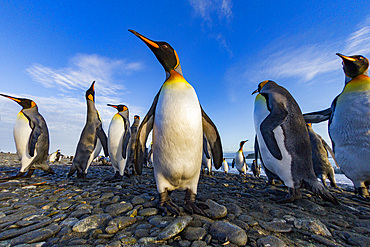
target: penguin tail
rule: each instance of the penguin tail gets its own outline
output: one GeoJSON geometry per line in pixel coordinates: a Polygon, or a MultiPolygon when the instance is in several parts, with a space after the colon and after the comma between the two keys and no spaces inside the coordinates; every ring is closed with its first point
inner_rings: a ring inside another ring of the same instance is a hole
{"type": "Polygon", "coordinates": [[[334,204],[338,205],[339,203],[338,199],[333,195],[317,180],[308,180],[310,181],[305,180],[304,183],[305,187],[316,195],[320,196],[323,200],[328,201],[334,204]]]}

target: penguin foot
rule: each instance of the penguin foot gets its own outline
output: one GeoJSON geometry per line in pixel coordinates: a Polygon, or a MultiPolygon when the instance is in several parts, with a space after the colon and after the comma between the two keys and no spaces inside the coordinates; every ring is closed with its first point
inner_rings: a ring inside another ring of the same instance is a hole
{"type": "Polygon", "coordinates": [[[78,171],[77,172],[77,178],[80,179],[85,179],[86,177],[86,173],[78,171]]]}
{"type": "Polygon", "coordinates": [[[44,172],[47,172],[49,174],[55,174],[55,171],[50,167],[44,172]]]}
{"type": "Polygon", "coordinates": [[[174,203],[172,201],[167,192],[168,191],[161,193],[160,194],[160,201],[158,205],[158,207],[163,213],[163,215],[168,215],[169,212],[175,215],[180,216],[180,212],[181,214],[179,207],[174,203]]]}
{"type": "Polygon", "coordinates": [[[105,179],[105,181],[110,182],[121,181],[123,178],[117,170],[115,174],[112,178],[109,178],[105,179]]]}
{"type": "Polygon", "coordinates": [[[301,193],[300,192],[299,188],[289,188],[289,194],[283,199],[278,200],[275,202],[280,203],[289,203],[293,202],[298,199],[301,199],[302,197],[301,193]]]}
{"type": "Polygon", "coordinates": [[[28,178],[30,178],[34,172],[36,170],[34,169],[29,169],[25,177],[28,178]]]}
{"type": "Polygon", "coordinates": [[[195,203],[195,200],[196,194],[195,194],[189,189],[186,190],[185,200],[185,204],[184,208],[188,213],[193,214],[193,213],[198,214],[203,216],[207,216],[206,215],[203,210],[210,208],[205,204],[203,203],[195,203]]]}
{"type": "Polygon", "coordinates": [[[370,196],[367,188],[365,187],[359,187],[355,189],[357,190],[356,191],[359,197],[364,198],[370,198],[370,196]]]}
{"type": "Polygon", "coordinates": [[[15,176],[5,177],[6,178],[1,178],[0,181],[5,181],[9,180],[16,179],[23,177],[24,174],[26,174],[26,172],[18,172],[15,176]]]}

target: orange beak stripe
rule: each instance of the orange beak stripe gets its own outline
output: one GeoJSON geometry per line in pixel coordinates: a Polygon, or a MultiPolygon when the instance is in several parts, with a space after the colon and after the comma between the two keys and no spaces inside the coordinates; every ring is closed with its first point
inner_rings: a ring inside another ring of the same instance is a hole
{"type": "Polygon", "coordinates": [[[150,45],[155,48],[159,48],[158,44],[157,44],[154,42],[139,34],[139,36],[142,40],[150,45]]]}

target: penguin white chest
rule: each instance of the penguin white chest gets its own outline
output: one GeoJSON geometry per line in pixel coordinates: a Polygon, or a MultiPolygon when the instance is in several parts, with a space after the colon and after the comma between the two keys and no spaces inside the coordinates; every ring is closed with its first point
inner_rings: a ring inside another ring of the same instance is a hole
{"type": "Polygon", "coordinates": [[[108,134],[108,148],[109,154],[112,160],[114,161],[118,161],[122,159],[123,159],[122,154],[123,137],[125,132],[125,125],[123,120],[121,116],[117,113],[113,117],[109,127],[108,134]]]}
{"type": "Polygon", "coordinates": [[[260,150],[263,161],[266,168],[272,172],[280,177],[284,182],[286,186],[293,188],[294,184],[291,171],[291,167],[292,157],[288,152],[285,146],[284,141],[285,137],[281,126],[276,127],[273,131],[274,135],[282,156],[281,160],[276,159],[271,153],[268,148],[269,144],[264,141],[261,131],[260,127],[262,123],[265,119],[270,113],[267,107],[267,103],[265,97],[260,94],[256,98],[255,102],[254,117],[255,129],[260,150]]]}
{"type": "Polygon", "coordinates": [[[244,160],[242,151],[238,151],[236,152],[235,161],[235,165],[238,170],[239,171],[243,171],[243,173],[245,169],[244,164],[244,160]]]}
{"type": "Polygon", "coordinates": [[[159,190],[164,186],[171,190],[176,188],[185,189],[189,181],[195,179],[198,183],[202,157],[203,135],[201,111],[200,105],[194,89],[188,84],[181,88],[163,87],[159,96],[155,112],[153,131],[153,164],[157,182],[157,186],[159,190]]]}
{"type": "MultiPolygon", "coordinates": [[[[14,126],[14,133],[13,131],[18,156],[20,159],[27,158],[31,159],[32,158],[28,153],[28,145],[30,136],[32,132],[32,130],[29,124],[29,120],[26,117],[22,112],[18,112],[17,119],[14,126]]],[[[36,155],[36,150],[35,148],[35,153],[34,158],[36,155]]]]}

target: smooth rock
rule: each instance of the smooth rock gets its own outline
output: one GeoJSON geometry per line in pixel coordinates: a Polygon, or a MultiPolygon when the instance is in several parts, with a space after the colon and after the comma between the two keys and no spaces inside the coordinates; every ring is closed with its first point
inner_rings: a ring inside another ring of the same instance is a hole
{"type": "Polygon", "coordinates": [[[118,226],[116,225],[108,225],[105,229],[105,231],[109,234],[114,234],[118,232],[119,230],[118,226]]]}
{"type": "Polygon", "coordinates": [[[331,237],[332,235],[331,233],[327,228],[320,220],[314,219],[295,219],[294,224],[295,227],[299,229],[303,229],[313,233],[327,237],[331,237]]]}
{"type": "Polygon", "coordinates": [[[369,247],[370,245],[370,237],[364,236],[359,234],[346,231],[340,231],[341,235],[342,236],[343,236],[345,241],[350,244],[353,245],[363,247],[369,247]]]}
{"type": "Polygon", "coordinates": [[[237,216],[241,215],[243,213],[242,210],[237,204],[233,203],[230,203],[225,205],[227,209],[227,213],[236,215],[237,216]]]}
{"type": "Polygon", "coordinates": [[[261,238],[257,240],[258,246],[261,247],[285,247],[287,246],[283,241],[278,238],[274,236],[268,236],[261,238]]]}
{"type": "Polygon", "coordinates": [[[157,238],[161,240],[165,240],[169,239],[174,236],[175,236],[179,233],[192,221],[192,217],[190,216],[183,216],[176,218],[174,221],[164,228],[161,232],[157,237],[157,238]]]}
{"type": "Polygon", "coordinates": [[[155,215],[157,216],[154,216],[149,219],[149,223],[157,227],[161,228],[165,227],[169,224],[174,220],[174,218],[169,216],[165,216],[163,217],[159,215],[155,215]]]}
{"type": "Polygon", "coordinates": [[[28,244],[35,243],[46,240],[50,238],[60,231],[61,227],[56,224],[52,224],[48,226],[48,227],[40,229],[35,230],[19,236],[15,238],[12,239],[11,244],[13,246],[20,244],[28,244]]]}
{"type": "Polygon", "coordinates": [[[79,221],[73,226],[72,230],[75,232],[86,232],[92,229],[94,229],[102,226],[110,220],[113,218],[108,214],[101,214],[99,215],[93,215],[85,218],[79,221]]]}
{"type": "Polygon", "coordinates": [[[146,201],[141,197],[139,196],[135,196],[131,201],[132,204],[135,205],[142,204],[146,201]]]}
{"type": "Polygon", "coordinates": [[[223,242],[227,242],[224,240],[228,240],[232,243],[239,245],[245,245],[247,242],[248,238],[246,232],[241,228],[228,222],[222,221],[216,221],[211,225],[210,232],[213,238],[223,242]]]}
{"type": "Polygon", "coordinates": [[[190,241],[200,240],[204,239],[203,238],[206,234],[207,233],[205,229],[200,227],[191,227],[189,226],[185,228],[185,229],[182,233],[183,238],[190,241]]]}
{"type": "Polygon", "coordinates": [[[213,219],[219,219],[225,217],[227,214],[227,209],[226,207],[215,202],[213,200],[207,199],[205,203],[209,208],[210,209],[205,209],[204,211],[208,217],[212,218],[213,219]]]}
{"type": "Polygon", "coordinates": [[[91,214],[91,210],[89,209],[79,209],[75,211],[73,211],[70,215],[70,217],[74,217],[79,218],[84,215],[89,215],[91,214]]]}
{"type": "Polygon", "coordinates": [[[114,196],[114,193],[112,192],[105,192],[107,193],[103,193],[100,198],[101,199],[106,199],[110,198],[114,196]]]}
{"type": "Polygon", "coordinates": [[[133,224],[137,221],[137,219],[132,217],[127,217],[123,216],[125,217],[119,217],[115,218],[108,223],[108,225],[115,225],[117,226],[119,230],[121,230],[133,224]]]}
{"type": "Polygon", "coordinates": [[[194,241],[193,243],[192,241],[191,247],[206,247],[207,245],[208,244],[204,241],[194,241]]]}
{"type": "Polygon", "coordinates": [[[286,222],[280,221],[276,221],[266,222],[260,221],[259,224],[262,228],[268,231],[284,233],[291,232],[292,228],[290,225],[285,223],[286,222]]]}
{"type": "Polygon", "coordinates": [[[150,216],[158,214],[158,209],[156,208],[145,208],[139,211],[138,212],[139,215],[142,216],[150,216]]]}
{"type": "Polygon", "coordinates": [[[67,218],[60,223],[61,226],[67,226],[72,227],[79,221],[78,219],[74,217],[69,217],[71,218],[67,218]]]}
{"type": "Polygon", "coordinates": [[[108,205],[105,211],[112,216],[117,216],[122,213],[124,213],[132,209],[133,207],[131,203],[119,203],[115,204],[108,205]]]}

